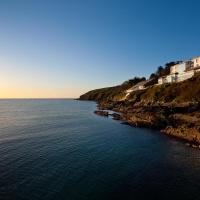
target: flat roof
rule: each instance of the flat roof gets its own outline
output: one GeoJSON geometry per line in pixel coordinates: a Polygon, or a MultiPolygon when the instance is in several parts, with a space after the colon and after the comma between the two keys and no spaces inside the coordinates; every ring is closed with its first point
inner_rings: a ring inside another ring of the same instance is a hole
{"type": "Polygon", "coordinates": [[[191,59],[193,59],[200,58],[200,56],[196,56],[191,59]]]}

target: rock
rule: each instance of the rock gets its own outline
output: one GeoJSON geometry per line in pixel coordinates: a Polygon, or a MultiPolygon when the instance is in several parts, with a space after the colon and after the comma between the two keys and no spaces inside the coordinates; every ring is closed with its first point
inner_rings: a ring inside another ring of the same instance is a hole
{"type": "Polygon", "coordinates": [[[117,101],[104,101],[97,104],[99,105],[98,110],[94,112],[99,115],[108,117],[110,115],[113,119],[118,120],[122,120],[123,124],[127,124],[136,127],[140,127],[157,129],[161,130],[161,132],[173,137],[175,137],[187,142],[190,144],[187,146],[192,146],[196,148],[200,146],[200,103],[181,103],[183,104],[175,103],[151,102],[137,102],[137,103],[129,101],[125,101],[121,102],[117,101]],[[110,113],[104,110],[111,110],[119,113],[108,114],[110,113]]]}
{"type": "Polygon", "coordinates": [[[96,114],[102,116],[108,117],[109,113],[106,111],[101,110],[97,110],[93,112],[96,114]]]}
{"type": "Polygon", "coordinates": [[[121,122],[121,124],[130,126],[131,124],[125,121],[121,122]]]}
{"type": "Polygon", "coordinates": [[[114,120],[121,120],[121,115],[116,113],[112,113],[114,114],[110,114],[114,120]]]}

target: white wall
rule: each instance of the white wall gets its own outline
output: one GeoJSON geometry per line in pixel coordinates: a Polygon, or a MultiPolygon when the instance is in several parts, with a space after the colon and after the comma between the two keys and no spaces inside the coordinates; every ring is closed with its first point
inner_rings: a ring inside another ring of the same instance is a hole
{"type": "Polygon", "coordinates": [[[172,76],[170,75],[169,74],[166,78],[166,82],[169,83],[173,82],[172,81],[172,76]]]}
{"type": "Polygon", "coordinates": [[[187,72],[186,72],[182,74],[178,75],[178,82],[181,81],[182,81],[186,80],[190,78],[194,75],[194,71],[192,70],[187,72]]]}
{"type": "Polygon", "coordinates": [[[158,80],[158,84],[163,84],[163,78],[159,78],[158,80]]]}
{"type": "Polygon", "coordinates": [[[185,63],[182,63],[175,65],[170,68],[170,72],[171,74],[178,73],[179,73],[179,74],[184,72],[186,68],[186,64],[185,63]]]}
{"type": "Polygon", "coordinates": [[[194,67],[196,67],[200,66],[200,57],[195,57],[197,58],[193,58],[192,60],[194,64],[194,67]]]}

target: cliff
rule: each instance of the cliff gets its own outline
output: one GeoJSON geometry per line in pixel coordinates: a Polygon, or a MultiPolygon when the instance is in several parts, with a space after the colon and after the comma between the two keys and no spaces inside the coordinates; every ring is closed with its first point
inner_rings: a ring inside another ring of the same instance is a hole
{"type": "Polygon", "coordinates": [[[196,147],[200,145],[200,74],[197,74],[193,77],[185,81],[177,83],[158,85],[151,85],[148,89],[132,92],[125,100],[125,91],[130,87],[125,84],[113,87],[94,90],[80,96],[80,100],[93,100],[98,102],[98,108],[101,110],[107,109],[116,111],[122,113],[120,117],[121,120],[135,127],[147,127],[161,130],[163,133],[188,141],[191,145],[196,147]]]}

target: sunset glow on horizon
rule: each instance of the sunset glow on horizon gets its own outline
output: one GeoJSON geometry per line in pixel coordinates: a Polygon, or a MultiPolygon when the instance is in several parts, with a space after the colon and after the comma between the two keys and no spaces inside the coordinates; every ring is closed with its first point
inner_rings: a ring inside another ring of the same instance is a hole
{"type": "Polygon", "coordinates": [[[193,45],[199,41],[200,29],[197,25],[199,19],[197,7],[190,2],[182,4],[171,0],[166,2],[159,1],[153,4],[145,0],[140,1],[136,0],[125,3],[121,1],[97,1],[83,1],[79,0],[75,1],[33,1],[16,1],[10,0],[0,2],[0,84],[0,98],[76,98],[89,90],[120,84],[124,81],[137,76],[144,76],[148,77],[159,66],[171,61],[184,60],[196,55],[200,55],[200,49],[199,45],[193,45]],[[187,23],[187,28],[180,32],[187,23]],[[181,13],[188,13],[186,16],[181,13]]]}

